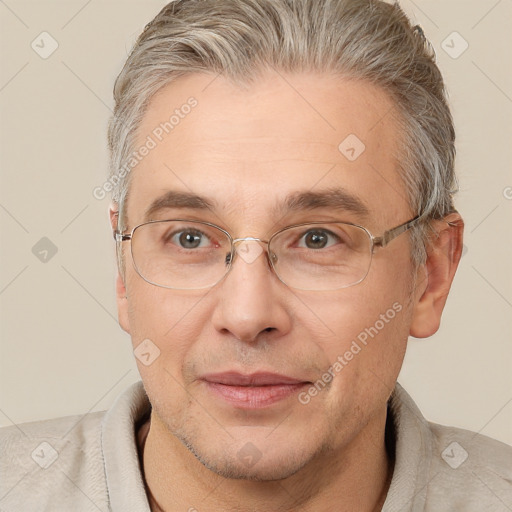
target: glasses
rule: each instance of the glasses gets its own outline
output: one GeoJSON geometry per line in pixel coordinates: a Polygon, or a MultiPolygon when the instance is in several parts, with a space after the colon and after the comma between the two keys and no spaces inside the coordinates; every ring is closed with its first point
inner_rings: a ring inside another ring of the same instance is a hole
{"type": "Polygon", "coordinates": [[[317,291],[337,290],[355,285],[364,280],[369,271],[373,254],[377,248],[386,246],[394,239],[414,226],[420,219],[420,215],[376,237],[363,227],[352,223],[319,221],[292,225],[279,230],[267,240],[251,237],[233,239],[229,233],[220,227],[208,222],[179,219],[150,221],[137,226],[129,233],[113,232],[117,244],[130,240],[132,258],[135,270],[146,282],[163,288],[187,290],[208,288],[217,284],[228,274],[238,254],[247,263],[251,263],[263,252],[262,245],[267,245],[267,261],[279,279],[288,286],[295,289],[317,291]],[[236,247],[245,242],[244,246],[236,247]]]}

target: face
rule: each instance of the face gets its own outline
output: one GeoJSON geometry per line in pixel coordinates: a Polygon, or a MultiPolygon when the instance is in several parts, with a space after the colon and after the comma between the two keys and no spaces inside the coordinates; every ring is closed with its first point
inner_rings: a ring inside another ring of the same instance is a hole
{"type": "MultiPolygon", "coordinates": [[[[158,287],[143,280],[134,270],[127,242],[123,244],[126,269],[124,283],[119,283],[119,312],[122,326],[131,334],[134,348],[149,338],[161,353],[149,366],[138,361],[140,373],[153,408],[152,427],[181,442],[207,467],[223,476],[264,480],[288,477],[327,453],[341,453],[382,424],[387,404],[402,362],[414,310],[410,303],[411,272],[409,234],[402,234],[386,248],[375,252],[367,278],[355,286],[332,291],[307,291],[289,288],[274,275],[264,250],[253,262],[237,257],[228,275],[211,288],[200,290],[175,290],[158,287]]],[[[270,73],[244,90],[221,78],[200,74],[189,75],[164,88],[152,99],[139,130],[137,148],[151,138],[158,142],[133,170],[125,222],[128,231],[144,221],[149,206],[170,191],[190,193],[210,199],[212,208],[195,208],[169,205],[152,211],[151,220],[179,218],[208,221],[230,232],[233,238],[251,236],[266,240],[281,227],[309,221],[345,221],[363,225],[375,235],[413,218],[397,168],[396,156],[400,143],[390,99],[374,86],[333,76],[305,74],[282,76],[270,73]],[[310,192],[321,193],[332,188],[342,189],[367,207],[368,215],[332,206],[287,210],[276,209],[292,194],[310,192]],[[196,104],[180,111],[179,120],[168,134],[160,126],[192,96],[196,104]],[[355,146],[355,152],[337,147],[352,133],[366,146],[355,146]]]]}

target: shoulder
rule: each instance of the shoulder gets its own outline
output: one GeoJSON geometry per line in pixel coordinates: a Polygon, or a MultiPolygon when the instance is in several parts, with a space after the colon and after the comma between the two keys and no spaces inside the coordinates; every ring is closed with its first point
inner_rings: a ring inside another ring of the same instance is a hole
{"type": "Polygon", "coordinates": [[[23,510],[53,510],[60,509],[70,503],[77,504],[76,497],[80,493],[83,507],[75,510],[88,510],[105,505],[104,498],[106,487],[101,446],[101,424],[105,413],[101,412],[17,425],[0,429],[0,465],[2,476],[0,480],[0,494],[3,498],[1,504],[9,510],[19,510],[19,505],[23,502],[23,510]]]}
{"type": "Polygon", "coordinates": [[[492,467],[496,474],[512,482],[512,447],[506,444],[486,436],[474,432],[459,428],[440,425],[435,423],[429,422],[430,429],[433,435],[434,441],[438,449],[443,448],[441,455],[442,460],[446,462],[446,465],[453,469],[463,466],[466,462],[474,468],[483,467],[490,468],[492,467]]]}
{"type": "Polygon", "coordinates": [[[455,505],[465,506],[464,510],[475,510],[500,511],[512,508],[512,447],[496,440],[480,434],[459,428],[445,426],[429,422],[429,428],[432,434],[432,455],[430,472],[431,482],[429,486],[429,497],[434,500],[446,499],[446,495],[451,495],[455,505]]]}
{"type": "Polygon", "coordinates": [[[493,512],[512,510],[512,447],[477,433],[454,427],[443,426],[426,420],[413,400],[401,386],[397,383],[390,400],[390,413],[393,420],[395,448],[395,459],[394,472],[384,510],[392,512],[396,510],[421,510],[427,512],[445,512],[454,510],[468,512],[493,512]]]}

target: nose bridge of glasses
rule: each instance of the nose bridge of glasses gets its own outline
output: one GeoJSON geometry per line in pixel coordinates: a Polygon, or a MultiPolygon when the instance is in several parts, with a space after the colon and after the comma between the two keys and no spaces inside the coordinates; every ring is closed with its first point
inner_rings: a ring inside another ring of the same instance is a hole
{"type": "Polygon", "coordinates": [[[233,240],[233,247],[235,248],[236,252],[245,262],[249,264],[255,261],[264,251],[262,245],[268,246],[269,241],[254,237],[244,237],[242,238],[237,238],[233,240]]]}
{"type": "Polygon", "coordinates": [[[267,244],[268,246],[268,241],[260,239],[261,238],[251,237],[244,237],[242,238],[237,238],[233,239],[233,245],[235,245],[235,246],[240,243],[246,241],[250,241],[259,242],[263,244],[267,244]]]}

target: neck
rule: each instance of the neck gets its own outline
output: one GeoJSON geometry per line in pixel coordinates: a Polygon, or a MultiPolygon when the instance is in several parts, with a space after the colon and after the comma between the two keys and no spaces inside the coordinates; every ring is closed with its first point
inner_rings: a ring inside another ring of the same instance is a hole
{"type": "Polygon", "coordinates": [[[139,430],[139,442],[143,447],[143,465],[150,504],[152,512],[164,512],[206,510],[213,512],[229,510],[237,510],[241,512],[253,512],[257,510],[272,510],[278,512],[288,512],[299,509],[304,512],[321,511],[325,510],[373,512],[381,509],[389,487],[393,470],[392,457],[388,456],[385,441],[386,413],[370,423],[350,442],[350,446],[319,454],[297,473],[286,479],[274,481],[255,481],[227,479],[209,470],[170,432],[153,411],[148,432],[149,422],[139,430]]]}

